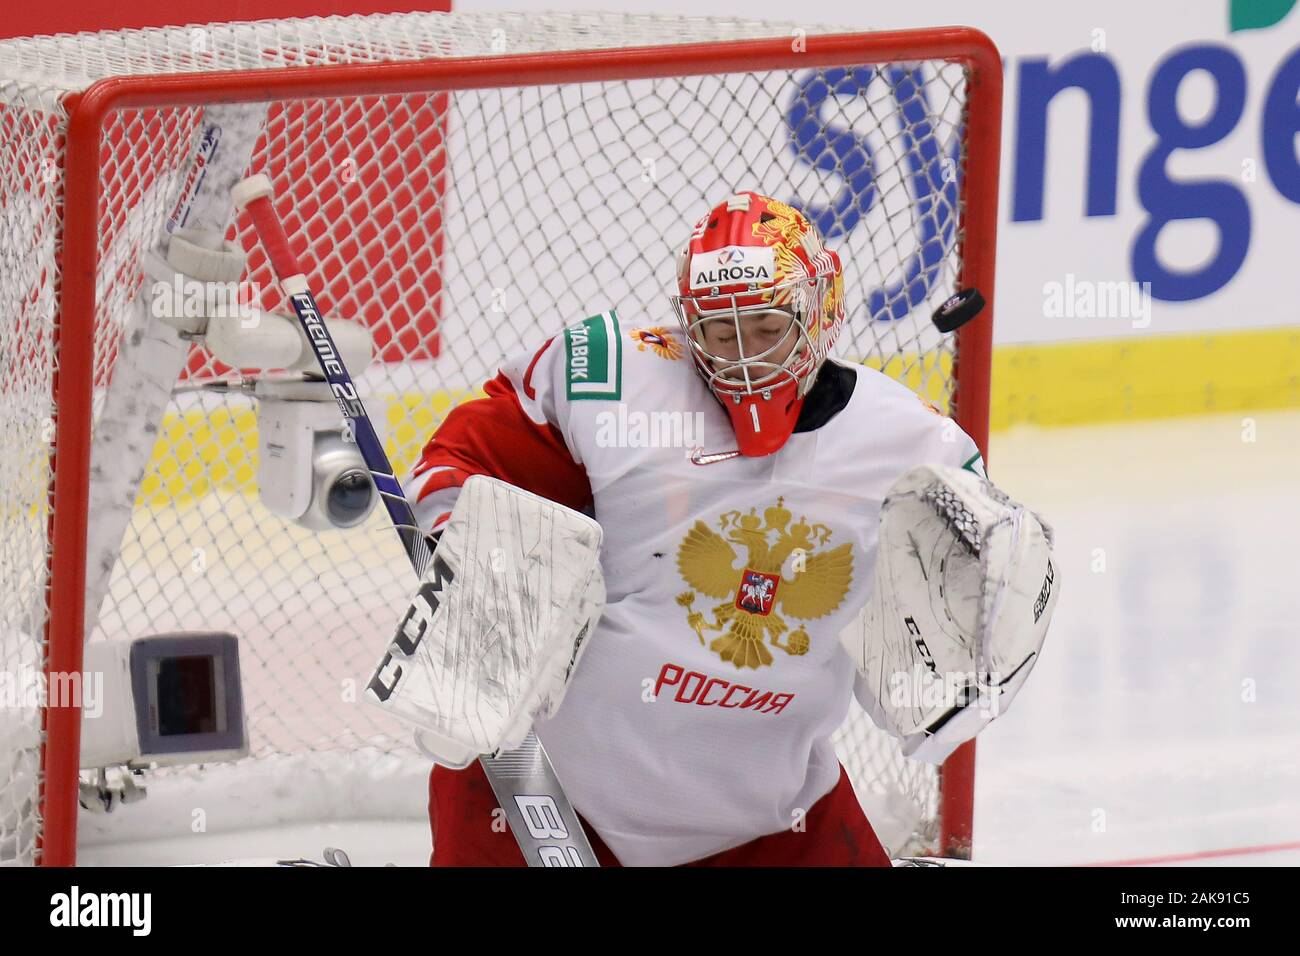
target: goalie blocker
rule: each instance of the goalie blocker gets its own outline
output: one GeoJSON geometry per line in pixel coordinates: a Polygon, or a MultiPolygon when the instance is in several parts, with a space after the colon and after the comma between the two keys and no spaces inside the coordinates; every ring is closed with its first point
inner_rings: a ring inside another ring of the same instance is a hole
{"type": "Polygon", "coordinates": [[[1043,520],[973,472],[945,466],[915,467],[891,487],[882,508],[874,593],[855,621],[841,633],[841,642],[859,669],[858,697],[876,724],[902,740],[904,755],[937,763],[1009,706],[1037,659],[1059,594],[1059,571],[1052,559],[1052,530],[1043,520]]]}
{"type": "Polygon", "coordinates": [[[475,475],[465,482],[421,586],[368,686],[366,697],[384,710],[416,726],[416,742],[435,762],[454,769],[466,768],[479,755],[514,750],[524,743],[535,719],[552,715],[559,707],[587,640],[605,606],[605,590],[598,557],[603,533],[597,521],[492,477],[475,475]]]}

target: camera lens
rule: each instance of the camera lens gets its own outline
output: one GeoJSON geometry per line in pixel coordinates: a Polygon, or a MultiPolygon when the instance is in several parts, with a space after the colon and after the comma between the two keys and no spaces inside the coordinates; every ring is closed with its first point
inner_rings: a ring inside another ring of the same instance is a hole
{"type": "Polygon", "coordinates": [[[339,475],[328,490],[327,507],[331,520],[339,527],[348,527],[357,523],[365,517],[371,506],[373,491],[370,475],[366,470],[351,469],[339,475]]]}

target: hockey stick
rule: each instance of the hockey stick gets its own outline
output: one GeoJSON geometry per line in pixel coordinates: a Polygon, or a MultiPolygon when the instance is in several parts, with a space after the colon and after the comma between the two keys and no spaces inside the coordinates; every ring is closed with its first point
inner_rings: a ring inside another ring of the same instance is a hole
{"type": "MultiPolygon", "coordinates": [[[[113,374],[92,434],[90,513],[95,516],[87,528],[86,595],[84,630],[87,639],[94,630],[126,528],[130,524],[134,503],[161,428],[168,403],[194,344],[167,324],[144,301],[145,289],[141,289],[133,302],[118,342],[113,374]]],[[[209,104],[191,135],[183,165],[177,170],[173,193],[167,196],[167,214],[155,252],[164,257],[174,230],[185,227],[192,238],[218,250],[235,216],[230,191],[246,174],[267,114],[267,104],[209,104]]],[[[128,240],[138,232],[128,227],[119,233],[128,240]]],[[[151,208],[151,204],[140,202],[138,209],[151,208]]]]}
{"type": "MultiPolygon", "coordinates": [[[[289,300],[343,415],[352,422],[355,441],[419,580],[423,580],[432,557],[429,542],[420,527],[326,325],[271,199],[273,187],[266,175],[255,175],[239,183],[232,192],[237,207],[247,210],[272,267],[289,300]]],[[[529,866],[599,866],[573,808],[565,795],[540,740],[531,731],[517,750],[480,758],[480,762],[529,866]]]]}

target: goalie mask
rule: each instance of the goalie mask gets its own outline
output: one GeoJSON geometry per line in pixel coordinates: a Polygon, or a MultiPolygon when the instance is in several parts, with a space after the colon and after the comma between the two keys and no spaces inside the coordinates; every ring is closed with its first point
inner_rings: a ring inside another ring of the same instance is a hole
{"type": "Polygon", "coordinates": [[[836,253],[824,247],[820,233],[800,211],[773,198],[746,192],[734,195],[699,221],[678,261],[678,295],[671,297],[698,370],[730,416],[741,455],[757,457],[777,452],[791,436],[805,399],[844,322],[842,267],[836,253]]]}

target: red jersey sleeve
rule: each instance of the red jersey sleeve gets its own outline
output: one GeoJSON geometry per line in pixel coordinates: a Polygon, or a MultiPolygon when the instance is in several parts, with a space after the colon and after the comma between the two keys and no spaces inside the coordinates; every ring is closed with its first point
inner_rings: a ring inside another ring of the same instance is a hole
{"type": "Polygon", "coordinates": [[[404,488],[421,526],[436,533],[444,527],[463,482],[473,474],[489,475],[578,511],[589,507],[593,496],[585,469],[576,461],[565,441],[551,395],[556,371],[556,355],[562,351],[551,338],[535,352],[504,365],[499,375],[485,384],[486,397],[461,404],[452,410],[425,446],[404,488]]]}

